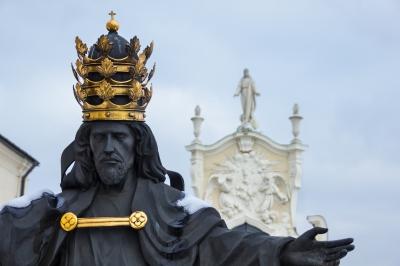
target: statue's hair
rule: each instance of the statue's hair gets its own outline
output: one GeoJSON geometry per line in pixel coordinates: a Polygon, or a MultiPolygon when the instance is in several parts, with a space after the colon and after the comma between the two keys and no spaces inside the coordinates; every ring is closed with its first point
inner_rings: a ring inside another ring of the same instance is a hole
{"type": "Polygon", "coordinates": [[[143,122],[119,122],[99,121],[97,122],[87,122],[83,123],[77,132],[75,139],[74,150],[75,163],[70,173],[62,178],[61,185],[62,189],[75,188],[82,188],[86,189],[95,184],[99,181],[98,175],[96,171],[92,153],[90,146],[90,133],[92,128],[95,123],[122,123],[128,126],[130,129],[134,138],[135,143],[133,152],[134,154],[134,164],[133,168],[135,176],[139,178],[146,178],[156,182],[164,182],[167,171],[163,166],[160,159],[157,144],[153,134],[148,125],[143,122]]]}

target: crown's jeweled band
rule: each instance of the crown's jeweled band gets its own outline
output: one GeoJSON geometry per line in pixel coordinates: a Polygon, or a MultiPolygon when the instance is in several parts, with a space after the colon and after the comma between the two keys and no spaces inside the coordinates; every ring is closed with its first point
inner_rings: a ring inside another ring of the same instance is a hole
{"type": "Polygon", "coordinates": [[[145,121],[145,115],[143,112],[137,111],[132,110],[132,111],[127,110],[129,111],[114,110],[106,111],[101,110],[99,111],[84,111],[83,114],[83,120],[85,121],[102,120],[121,121],[128,120],[141,121],[145,121]]]}
{"type": "Polygon", "coordinates": [[[128,217],[110,217],[78,218],[74,213],[70,212],[65,213],[62,217],[60,221],[60,225],[63,230],[67,232],[73,231],[77,228],[87,228],[110,227],[125,226],[129,226],[136,230],[142,229],[146,224],[148,220],[147,215],[142,211],[135,211],[128,217]]]}

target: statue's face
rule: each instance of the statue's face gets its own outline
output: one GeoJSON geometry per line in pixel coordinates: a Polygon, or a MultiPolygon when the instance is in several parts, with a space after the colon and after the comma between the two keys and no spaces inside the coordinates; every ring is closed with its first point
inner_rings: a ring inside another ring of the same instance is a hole
{"type": "Polygon", "coordinates": [[[93,125],[90,135],[90,144],[96,169],[100,179],[104,184],[112,186],[113,185],[118,185],[125,180],[129,169],[133,167],[134,157],[133,151],[134,149],[134,139],[131,131],[127,125],[116,122],[98,122],[93,125]]]}

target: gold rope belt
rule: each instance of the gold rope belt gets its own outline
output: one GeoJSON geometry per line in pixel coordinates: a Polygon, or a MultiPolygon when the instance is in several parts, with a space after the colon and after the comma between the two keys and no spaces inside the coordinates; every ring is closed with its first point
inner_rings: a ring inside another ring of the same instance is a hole
{"type": "Polygon", "coordinates": [[[65,213],[62,217],[60,221],[60,225],[63,230],[67,232],[74,230],[76,228],[102,227],[129,226],[136,230],[142,229],[146,224],[148,219],[146,214],[142,211],[135,211],[128,217],[104,217],[82,218],[78,218],[74,213],[70,212],[65,213]]]}

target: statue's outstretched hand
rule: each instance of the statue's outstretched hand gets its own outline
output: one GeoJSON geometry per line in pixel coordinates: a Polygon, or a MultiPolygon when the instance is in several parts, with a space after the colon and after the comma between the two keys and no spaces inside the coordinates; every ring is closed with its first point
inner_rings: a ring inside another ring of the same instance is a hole
{"type": "Polygon", "coordinates": [[[316,235],[326,233],[328,229],[317,227],[315,227],[300,236],[286,246],[282,252],[280,261],[283,266],[334,266],[339,265],[341,259],[347,255],[347,253],[354,249],[354,245],[352,245],[353,239],[350,238],[332,241],[319,241],[315,240],[316,235]]]}

